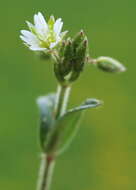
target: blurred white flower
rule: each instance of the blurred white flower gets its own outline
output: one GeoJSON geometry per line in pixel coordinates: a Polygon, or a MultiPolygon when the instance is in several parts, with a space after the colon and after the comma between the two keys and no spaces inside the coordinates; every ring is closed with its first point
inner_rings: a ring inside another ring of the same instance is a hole
{"type": "Polygon", "coordinates": [[[27,21],[26,21],[30,31],[26,30],[21,30],[21,34],[20,37],[31,50],[36,51],[44,51],[49,50],[55,47],[63,38],[67,31],[63,32],[61,32],[63,24],[62,20],[60,18],[55,21],[54,16],[51,16],[47,23],[43,16],[39,11],[39,13],[34,15],[34,25],[27,21]]]}

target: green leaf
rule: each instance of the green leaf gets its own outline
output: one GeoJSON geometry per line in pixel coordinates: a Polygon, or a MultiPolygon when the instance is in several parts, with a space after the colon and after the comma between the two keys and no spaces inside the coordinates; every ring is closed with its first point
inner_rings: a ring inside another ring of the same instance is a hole
{"type": "Polygon", "coordinates": [[[61,117],[56,122],[55,126],[46,150],[48,152],[53,152],[55,151],[57,155],[61,153],[70,145],[78,130],[83,114],[86,109],[93,108],[98,106],[102,103],[98,100],[94,99],[87,99],[82,105],[70,110],[61,117]]]}
{"type": "Polygon", "coordinates": [[[48,135],[52,128],[54,124],[54,119],[53,114],[55,102],[55,96],[56,98],[55,94],[50,94],[46,96],[42,96],[37,99],[37,104],[39,108],[40,114],[40,138],[41,146],[43,149],[43,150],[45,149],[45,145],[48,139],[48,135]]]}
{"type": "Polygon", "coordinates": [[[103,102],[99,100],[95,99],[94,99],[90,98],[92,99],[87,99],[84,103],[79,106],[72,109],[67,112],[73,112],[78,111],[85,110],[89,108],[94,108],[99,106],[103,104],[103,102]]]}

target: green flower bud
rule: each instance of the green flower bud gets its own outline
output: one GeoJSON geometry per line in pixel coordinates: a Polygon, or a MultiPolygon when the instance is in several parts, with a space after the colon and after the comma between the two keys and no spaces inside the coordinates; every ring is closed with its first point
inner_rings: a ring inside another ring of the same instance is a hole
{"type": "Polygon", "coordinates": [[[75,63],[73,64],[74,68],[74,71],[79,72],[81,72],[83,69],[85,62],[87,54],[88,42],[87,37],[84,38],[84,39],[79,46],[79,48],[78,46],[76,52],[75,57],[75,61],[74,59],[75,63]]]}
{"type": "Polygon", "coordinates": [[[126,71],[126,68],[118,61],[112,58],[108,57],[101,56],[103,57],[97,57],[99,58],[95,59],[95,62],[94,62],[97,67],[102,70],[107,72],[116,73],[122,72],[126,71]]]}
{"type": "Polygon", "coordinates": [[[61,72],[64,77],[68,75],[72,70],[72,62],[73,52],[72,41],[69,37],[66,42],[65,48],[64,51],[64,56],[62,60],[61,68],[61,72]]]}
{"type": "Polygon", "coordinates": [[[57,78],[59,81],[59,82],[63,83],[67,83],[66,77],[70,74],[68,73],[71,73],[72,69],[72,56],[73,52],[72,47],[72,41],[69,37],[67,40],[63,41],[59,50],[59,57],[57,61],[57,63],[55,63],[54,68],[55,73],[57,78]]]}
{"type": "Polygon", "coordinates": [[[67,41],[63,40],[60,45],[59,52],[60,59],[61,58],[65,57],[64,56],[64,51],[66,46],[66,42],[67,41]]]}
{"type": "Polygon", "coordinates": [[[88,42],[87,38],[82,30],[80,33],[78,33],[74,39],[69,38],[61,43],[58,53],[58,57],[57,62],[54,67],[54,69],[56,76],[60,83],[67,84],[68,84],[75,81],[79,76],[81,72],[83,69],[85,62],[87,58],[87,54],[88,42]]]}
{"type": "Polygon", "coordinates": [[[73,52],[72,41],[69,37],[66,42],[64,53],[64,61],[69,61],[69,63],[72,59],[73,55],[73,52]]]}
{"type": "MultiPolygon", "coordinates": [[[[72,82],[76,80],[80,75],[80,74],[83,70],[85,63],[87,59],[87,56],[88,42],[87,38],[84,34],[84,37],[75,50],[73,54],[73,58],[72,62],[73,66],[73,71],[71,75],[70,82],[72,82]]],[[[74,44],[73,47],[75,47],[74,45],[76,44],[74,44]]]]}
{"type": "Polygon", "coordinates": [[[56,62],[54,64],[54,72],[58,81],[61,83],[64,83],[65,81],[63,74],[61,74],[61,64],[60,64],[56,62]]]}
{"type": "Polygon", "coordinates": [[[73,41],[72,45],[73,43],[73,48],[75,52],[76,50],[80,44],[80,42],[81,44],[85,37],[85,34],[83,30],[82,30],[74,37],[73,41]]]}

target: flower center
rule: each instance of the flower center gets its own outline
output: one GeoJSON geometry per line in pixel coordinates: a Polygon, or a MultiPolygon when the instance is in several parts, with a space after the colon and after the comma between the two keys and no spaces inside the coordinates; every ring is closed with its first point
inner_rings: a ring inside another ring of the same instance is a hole
{"type": "Polygon", "coordinates": [[[56,40],[56,36],[54,32],[53,31],[49,31],[48,35],[47,36],[44,40],[40,40],[40,46],[43,48],[50,48],[51,43],[54,43],[56,40]]]}

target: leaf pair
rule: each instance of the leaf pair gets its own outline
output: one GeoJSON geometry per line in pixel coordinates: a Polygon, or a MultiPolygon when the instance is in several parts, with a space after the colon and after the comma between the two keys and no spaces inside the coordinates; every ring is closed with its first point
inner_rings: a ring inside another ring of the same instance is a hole
{"type": "MultiPolygon", "coordinates": [[[[85,110],[91,108],[97,107],[97,106],[101,105],[101,101],[100,101],[96,99],[87,99],[84,103],[79,106],[67,111],[64,115],[59,118],[57,119],[59,120],[54,120],[53,114],[53,110],[55,101],[55,96],[54,94],[52,101],[52,106],[50,106],[42,105],[47,108],[45,109],[49,109],[48,111],[44,112],[44,116],[45,117],[41,117],[41,124],[42,122],[41,129],[41,141],[42,147],[46,153],[51,154],[59,155],[61,153],[70,145],[76,134],[79,128],[81,120],[85,110]]],[[[47,99],[50,101],[51,100],[50,95],[43,98],[47,99]]],[[[39,106],[42,114],[42,106],[39,106]]]]}

